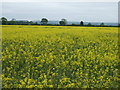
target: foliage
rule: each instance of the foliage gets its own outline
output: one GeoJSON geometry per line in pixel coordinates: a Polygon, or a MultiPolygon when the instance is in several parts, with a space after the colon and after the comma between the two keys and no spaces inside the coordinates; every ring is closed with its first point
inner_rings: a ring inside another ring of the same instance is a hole
{"type": "Polygon", "coordinates": [[[101,23],[100,26],[104,26],[104,23],[101,23]]]}
{"type": "Polygon", "coordinates": [[[41,23],[43,25],[47,25],[48,20],[46,18],[42,18],[41,23]]]}
{"type": "Polygon", "coordinates": [[[2,17],[0,21],[2,21],[2,25],[6,25],[7,23],[7,19],[4,17],[2,17]]]}
{"type": "Polygon", "coordinates": [[[13,18],[11,21],[9,21],[11,25],[15,25],[16,23],[16,19],[13,18]]]}
{"type": "Polygon", "coordinates": [[[67,20],[65,19],[61,19],[61,21],[59,21],[59,23],[62,27],[63,26],[67,25],[67,20]]]}
{"type": "Polygon", "coordinates": [[[81,20],[80,25],[83,26],[84,24],[83,20],[82,22],[81,20]]]}
{"type": "Polygon", "coordinates": [[[88,26],[92,26],[92,24],[90,23],[88,23],[88,26]]]}
{"type": "Polygon", "coordinates": [[[119,87],[118,63],[119,63],[118,47],[117,42],[118,44],[118,30],[117,28],[109,27],[85,27],[51,26],[19,26],[15,25],[17,26],[3,26],[2,51],[2,68],[3,88],[59,88],[115,88],[119,87]]]}

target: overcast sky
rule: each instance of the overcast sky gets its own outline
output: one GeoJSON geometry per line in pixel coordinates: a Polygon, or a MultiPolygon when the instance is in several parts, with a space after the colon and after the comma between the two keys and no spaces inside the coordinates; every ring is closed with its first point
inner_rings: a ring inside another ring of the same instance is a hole
{"type": "Polygon", "coordinates": [[[49,20],[59,20],[63,18],[67,19],[69,21],[81,21],[81,20],[89,22],[117,22],[118,20],[118,3],[116,2],[95,2],[97,3],[89,2],[3,2],[3,9],[2,16],[6,17],[6,18],[10,19],[14,18],[18,20],[39,20],[44,17],[48,19],[49,20]]]}
{"type": "Polygon", "coordinates": [[[2,2],[119,2],[119,0],[2,0],[2,2]]]}

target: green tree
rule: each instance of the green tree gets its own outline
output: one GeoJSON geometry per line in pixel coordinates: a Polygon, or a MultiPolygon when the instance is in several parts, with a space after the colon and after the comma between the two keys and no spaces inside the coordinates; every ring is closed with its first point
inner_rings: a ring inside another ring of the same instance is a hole
{"type": "Polygon", "coordinates": [[[80,26],[83,26],[84,24],[84,22],[82,20],[80,23],[80,26]]]}
{"type": "Polygon", "coordinates": [[[92,24],[90,23],[88,23],[88,26],[92,26],[92,24]]]}
{"type": "Polygon", "coordinates": [[[100,26],[104,26],[104,23],[101,23],[100,26]]]}
{"type": "Polygon", "coordinates": [[[59,24],[63,26],[67,25],[67,20],[65,19],[61,19],[61,21],[59,21],[59,24]]]}
{"type": "Polygon", "coordinates": [[[2,25],[6,25],[7,23],[7,19],[4,17],[1,18],[2,24],[2,25]]]}
{"type": "Polygon", "coordinates": [[[48,21],[46,18],[42,18],[41,21],[42,26],[43,25],[47,25],[48,21]]]}
{"type": "Polygon", "coordinates": [[[11,25],[15,25],[16,23],[16,19],[13,18],[10,22],[11,25]]]}
{"type": "Polygon", "coordinates": [[[32,21],[28,21],[28,25],[33,25],[33,22],[32,21]]]}

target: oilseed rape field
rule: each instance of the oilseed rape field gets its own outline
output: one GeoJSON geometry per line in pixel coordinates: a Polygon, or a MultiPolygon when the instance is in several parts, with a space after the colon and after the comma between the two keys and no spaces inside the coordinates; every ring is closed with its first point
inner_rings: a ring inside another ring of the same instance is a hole
{"type": "Polygon", "coordinates": [[[118,28],[116,27],[86,27],[64,26],[32,26],[28,25],[24,26],[20,25],[3,25],[2,28],[2,87],[5,88],[118,88],[119,86],[119,73],[118,69],[119,67],[118,62],[119,64],[118,45],[118,28]]]}

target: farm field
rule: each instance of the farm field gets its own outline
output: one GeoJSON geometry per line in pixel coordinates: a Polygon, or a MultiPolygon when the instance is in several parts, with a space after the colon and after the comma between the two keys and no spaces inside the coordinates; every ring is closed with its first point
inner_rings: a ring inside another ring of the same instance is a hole
{"type": "Polygon", "coordinates": [[[116,27],[91,27],[57,26],[32,26],[26,25],[28,26],[10,25],[3,25],[2,28],[2,80],[3,88],[115,88],[119,87],[119,77],[118,70],[119,64],[118,66],[119,61],[118,48],[118,28],[116,27]]]}

